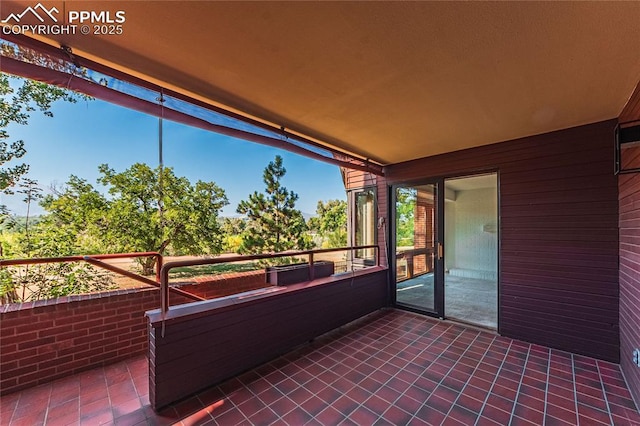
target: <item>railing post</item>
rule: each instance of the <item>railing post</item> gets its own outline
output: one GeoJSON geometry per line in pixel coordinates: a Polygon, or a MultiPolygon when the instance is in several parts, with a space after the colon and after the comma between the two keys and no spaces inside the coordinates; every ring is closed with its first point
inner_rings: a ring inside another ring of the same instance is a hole
{"type": "Polygon", "coordinates": [[[314,265],[314,256],[313,252],[309,252],[308,258],[309,268],[309,279],[310,281],[314,280],[315,276],[314,265]]]}
{"type": "Polygon", "coordinates": [[[160,253],[155,255],[156,259],[156,282],[160,283],[161,279],[161,269],[163,265],[163,257],[160,253]]]}
{"type": "Polygon", "coordinates": [[[163,268],[160,273],[161,277],[160,279],[161,293],[161,308],[163,315],[168,312],[169,304],[169,290],[168,275],[168,271],[163,268]]]}

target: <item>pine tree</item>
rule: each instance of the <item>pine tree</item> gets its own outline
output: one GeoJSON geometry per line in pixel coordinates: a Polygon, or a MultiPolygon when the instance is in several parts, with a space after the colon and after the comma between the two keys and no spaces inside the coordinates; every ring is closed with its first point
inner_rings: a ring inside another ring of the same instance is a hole
{"type": "Polygon", "coordinates": [[[282,159],[279,155],[264,169],[263,180],[266,186],[264,193],[255,192],[249,196],[248,200],[241,201],[237,208],[237,212],[247,216],[248,224],[242,235],[242,243],[239,249],[239,253],[254,254],[258,253],[279,252],[290,250],[304,250],[312,247],[312,242],[306,232],[307,226],[301,212],[295,208],[295,203],[298,199],[298,195],[282,186],[281,181],[286,172],[282,159]]]}

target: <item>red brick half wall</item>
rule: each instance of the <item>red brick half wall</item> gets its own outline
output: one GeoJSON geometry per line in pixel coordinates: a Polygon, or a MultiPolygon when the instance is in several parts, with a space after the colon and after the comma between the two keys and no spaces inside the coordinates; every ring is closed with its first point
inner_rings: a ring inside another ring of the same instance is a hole
{"type": "Polygon", "coordinates": [[[0,391],[2,395],[53,380],[88,369],[114,362],[145,352],[148,346],[145,312],[157,308],[160,304],[160,292],[157,288],[146,287],[137,289],[121,290],[87,295],[73,296],[22,304],[1,305],[0,322],[0,391]]]}

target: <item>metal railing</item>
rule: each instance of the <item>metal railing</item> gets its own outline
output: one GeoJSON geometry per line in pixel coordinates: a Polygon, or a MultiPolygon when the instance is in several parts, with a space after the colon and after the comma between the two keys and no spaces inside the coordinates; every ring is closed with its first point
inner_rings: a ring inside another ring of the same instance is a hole
{"type": "Polygon", "coordinates": [[[419,248],[415,249],[403,250],[396,253],[396,264],[399,265],[399,260],[406,260],[406,273],[402,277],[397,271],[398,278],[400,281],[412,278],[417,275],[432,272],[431,266],[434,261],[429,257],[433,256],[435,252],[433,248],[419,248]],[[414,257],[425,255],[424,270],[420,271],[415,271],[414,264],[414,257]]]}
{"type": "Polygon", "coordinates": [[[252,255],[245,255],[217,258],[208,258],[168,262],[163,265],[160,270],[161,308],[163,314],[167,312],[169,308],[169,291],[173,288],[169,286],[169,271],[174,268],[193,266],[200,266],[225,263],[247,261],[270,259],[289,257],[307,256],[307,263],[309,267],[309,276],[310,280],[314,280],[314,255],[340,251],[348,251],[350,254],[349,260],[353,260],[353,254],[355,250],[368,249],[374,249],[374,266],[379,266],[379,247],[376,245],[361,246],[347,247],[301,251],[293,251],[252,255]]]}
{"type": "MultiPolygon", "coordinates": [[[[42,258],[16,259],[6,259],[0,260],[0,268],[10,266],[22,266],[40,264],[72,262],[79,262],[83,261],[93,265],[127,277],[140,282],[160,288],[160,273],[163,266],[163,256],[157,252],[139,252],[137,253],[99,254],[89,255],[82,255],[42,258]],[[156,268],[156,280],[154,280],[119,267],[104,262],[101,260],[128,258],[139,258],[141,257],[154,257],[156,260],[155,264],[156,268]]],[[[170,291],[197,301],[207,300],[201,297],[173,287],[170,291]]]]}
{"type": "Polygon", "coordinates": [[[169,292],[189,298],[196,301],[202,301],[207,299],[169,285],[169,271],[174,268],[193,266],[200,266],[236,262],[306,256],[309,269],[309,279],[314,280],[314,256],[325,253],[344,251],[349,252],[348,260],[353,263],[355,250],[374,249],[374,266],[379,266],[379,247],[375,245],[358,246],[300,251],[290,251],[286,252],[211,258],[206,258],[168,262],[164,263],[162,254],[155,252],[79,255],[58,257],[19,259],[0,259],[0,268],[11,266],[22,266],[40,264],[71,262],[86,262],[97,267],[102,268],[145,284],[161,288],[161,308],[163,313],[167,313],[169,306],[169,292]],[[155,264],[156,274],[155,280],[149,278],[105,262],[102,260],[129,258],[139,258],[142,257],[154,257],[156,260],[155,264]]]}

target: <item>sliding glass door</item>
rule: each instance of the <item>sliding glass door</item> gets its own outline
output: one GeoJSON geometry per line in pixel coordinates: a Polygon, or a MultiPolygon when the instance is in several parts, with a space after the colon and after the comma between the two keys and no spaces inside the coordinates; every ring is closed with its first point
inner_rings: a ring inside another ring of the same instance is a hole
{"type": "Polygon", "coordinates": [[[497,173],[489,173],[479,175],[433,180],[419,184],[392,186],[391,202],[393,223],[391,234],[392,245],[395,305],[403,308],[485,327],[496,329],[498,324],[498,232],[497,173]]]}
{"type": "Polygon", "coordinates": [[[395,252],[393,269],[395,273],[395,300],[396,304],[410,309],[442,316],[443,308],[442,277],[442,246],[443,230],[439,225],[442,221],[441,196],[442,182],[437,181],[418,185],[401,185],[393,188],[394,231],[393,246],[395,252]]]}

